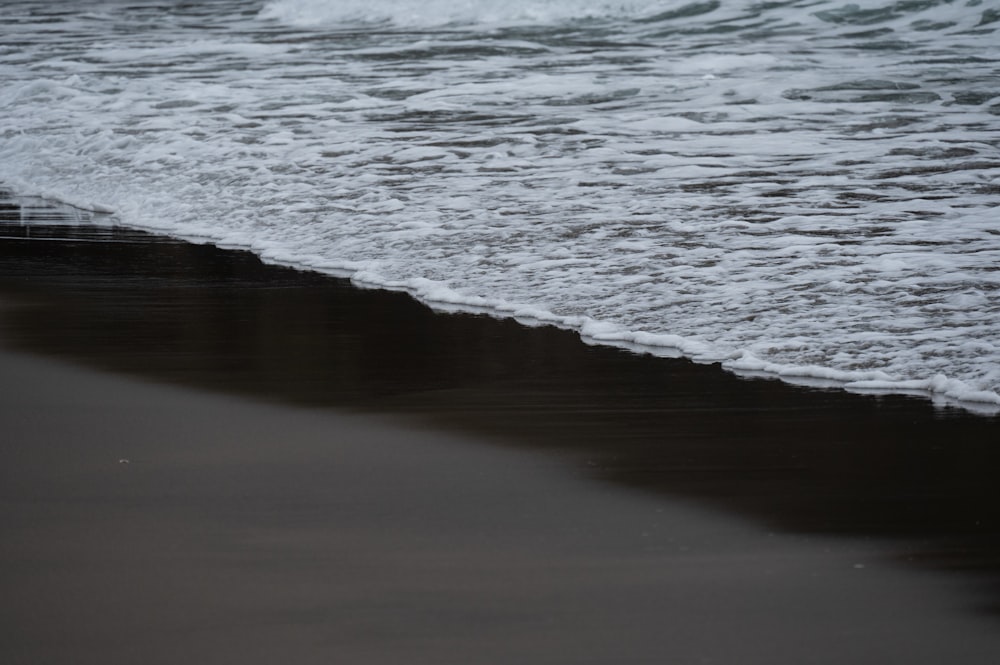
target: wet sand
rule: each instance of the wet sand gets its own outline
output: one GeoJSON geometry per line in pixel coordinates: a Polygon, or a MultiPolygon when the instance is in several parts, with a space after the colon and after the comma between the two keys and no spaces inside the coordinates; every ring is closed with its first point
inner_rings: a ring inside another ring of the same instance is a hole
{"type": "Polygon", "coordinates": [[[9,215],[0,238],[0,525],[0,661],[14,663],[942,663],[994,663],[1000,655],[998,604],[1000,421],[901,397],[879,399],[740,379],[715,368],[587,346],[568,333],[475,316],[438,315],[400,294],[358,290],[339,280],[261,264],[248,254],[87,227],[23,226],[9,215]]]}

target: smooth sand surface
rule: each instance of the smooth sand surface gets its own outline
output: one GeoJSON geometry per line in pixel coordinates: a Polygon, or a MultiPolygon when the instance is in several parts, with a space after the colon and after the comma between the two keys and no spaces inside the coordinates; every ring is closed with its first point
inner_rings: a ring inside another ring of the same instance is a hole
{"type": "Polygon", "coordinates": [[[0,356],[3,498],[0,573],[3,663],[992,663],[1000,653],[1000,633],[993,618],[965,612],[961,586],[942,576],[896,570],[882,558],[880,543],[774,534],[719,514],[593,482],[547,456],[503,449],[396,420],[269,404],[144,383],[5,352],[0,356]]]}
{"type": "Polygon", "coordinates": [[[34,229],[30,240],[13,225],[0,246],[0,663],[891,663],[996,663],[1000,657],[1000,619],[996,616],[998,420],[933,408],[921,399],[860,397],[734,378],[716,369],[588,347],[566,333],[480,317],[436,315],[402,295],[360,291],[336,280],[261,265],[248,255],[122,234],[34,229]]]}

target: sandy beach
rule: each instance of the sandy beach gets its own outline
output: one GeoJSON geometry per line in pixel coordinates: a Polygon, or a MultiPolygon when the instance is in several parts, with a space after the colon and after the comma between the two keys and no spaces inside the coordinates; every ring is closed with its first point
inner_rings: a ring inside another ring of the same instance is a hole
{"type": "Polygon", "coordinates": [[[119,232],[9,224],[0,238],[0,525],[0,660],[6,663],[832,663],[994,663],[1000,655],[1000,486],[996,485],[1000,420],[933,406],[918,398],[861,396],[730,376],[718,368],[588,346],[570,333],[477,316],[436,314],[405,295],[355,289],[342,280],[261,264],[249,254],[119,232]]]}

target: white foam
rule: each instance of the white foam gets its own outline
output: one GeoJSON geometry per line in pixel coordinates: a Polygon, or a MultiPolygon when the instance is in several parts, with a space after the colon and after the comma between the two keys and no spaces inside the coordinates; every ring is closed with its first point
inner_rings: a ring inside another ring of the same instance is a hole
{"type": "Polygon", "coordinates": [[[260,19],[278,21],[298,27],[332,26],[356,23],[382,24],[387,23],[403,26],[424,27],[477,24],[482,25],[533,22],[551,22],[579,19],[642,14],[661,4],[645,0],[618,1],[598,0],[512,0],[500,3],[483,0],[344,0],[333,3],[322,0],[273,0],[264,4],[259,14],[260,19]]]}

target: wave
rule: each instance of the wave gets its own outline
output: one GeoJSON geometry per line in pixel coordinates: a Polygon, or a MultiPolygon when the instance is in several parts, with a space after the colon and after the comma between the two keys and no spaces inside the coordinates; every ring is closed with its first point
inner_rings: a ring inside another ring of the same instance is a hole
{"type": "Polygon", "coordinates": [[[300,28],[343,27],[354,25],[384,25],[403,28],[490,27],[513,25],[544,25],[600,19],[615,19],[644,24],[673,24],[691,32],[728,33],[741,30],[755,31],[793,28],[808,25],[834,29],[851,28],[924,32],[987,29],[991,31],[1000,23],[1000,3],[977,0],[861,0],[855,3],[836,0],[797,0],[764,3],[754,0],[722,3],[718,0],[676,0],[670,3],[659,0],[511,0],[502,4],[486,0],[344,0],[333,3],[322,0],[269,0],[258,13],[258,18],[300,28]]]}
{"type": "Polygon", "coordinates": [[[483,0],[353,0],[331,3],[324,0],[272,0],[259,12],[259,18],[275,20],[285,24],[301,27],[327,26],[342,24],[388,24],[412,27],[430,27],[454,25],[482,25],[532,22],[549,23],[581,19],[641,16],[650,14],[662,3],[639,0],[612,2],[605,0],[516,0],[500,3],[483,0]]]}

